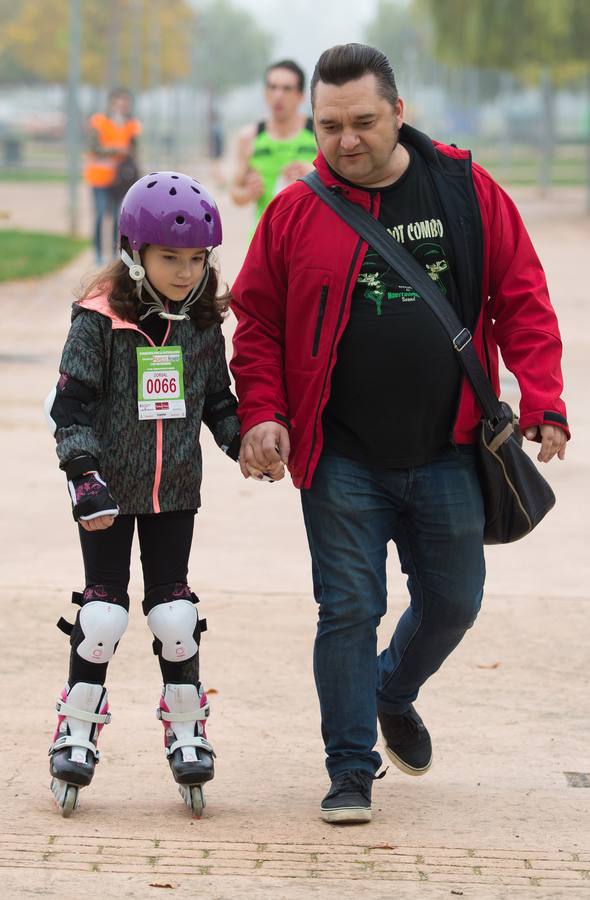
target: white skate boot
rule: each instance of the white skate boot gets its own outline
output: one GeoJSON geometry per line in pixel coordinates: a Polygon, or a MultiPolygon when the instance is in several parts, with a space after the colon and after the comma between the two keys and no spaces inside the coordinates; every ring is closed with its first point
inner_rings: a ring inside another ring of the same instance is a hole
{"type": "Polygon", "coordinates": [[[69,817],[78,804],[79,789],[90,784],[100,755],[96,745],[102,727],[110,722],[111,716],[108,710],[108,698],[106,689],[102,685],[78,682],[71,689],[66,685],[56,705],[58,713],[58,724],[49,753],[50,758],[51,788],[63,817],[69,817]]]}
{"type": "Polygon", "coordinates": [[[197,687],[192,684],[165,684],[156,715],[164,725],[164,741],[166,753],[174,778],[177,783],[181,796],[195,817],[201,817],[205,804],[203,784],[214,777],[214,750],[206,738],[205,721],[209,714],[209,704],[202,686],[197,687]]]}

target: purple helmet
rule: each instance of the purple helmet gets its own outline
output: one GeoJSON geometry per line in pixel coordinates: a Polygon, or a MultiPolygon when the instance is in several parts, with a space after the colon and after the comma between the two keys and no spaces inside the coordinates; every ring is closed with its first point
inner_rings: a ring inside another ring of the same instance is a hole
{"type": "Polygon", "coordinates": [[[214,200],[203,186],[188,175],[170,171],[165,171],[146,175],[133,184],[126,194],[122,202],[119,221],[119,238],[126,237],[132,249],[138,251],[143,245],[150,244],[182,248],[202,248],[219,246],[222,241],[222,230],[219,212],[214,200]]]}

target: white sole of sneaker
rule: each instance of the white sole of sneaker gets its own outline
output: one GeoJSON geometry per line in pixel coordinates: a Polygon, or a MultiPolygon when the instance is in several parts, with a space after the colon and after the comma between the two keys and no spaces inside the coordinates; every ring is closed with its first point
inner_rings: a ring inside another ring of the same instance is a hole
{"type": "Polygon", "coordinates": [[[421,768],[414,768],[409,766],[404,762],[389,748],[385,742],[384,743],[385,750],[388,757],[395,766],[401,771],[411,776],[421,776],[427,773],[431,767],[432,763],[432,755],[427,765],[421,768]]]}
{"type": "Polygon", "coordinates": [[[370,808],[344,807],[331,810],[320,809],[321,818],[325,821],[331,823],[337,823],[348,824],[368,822],[372,820],[372,813],[370,808]]]}

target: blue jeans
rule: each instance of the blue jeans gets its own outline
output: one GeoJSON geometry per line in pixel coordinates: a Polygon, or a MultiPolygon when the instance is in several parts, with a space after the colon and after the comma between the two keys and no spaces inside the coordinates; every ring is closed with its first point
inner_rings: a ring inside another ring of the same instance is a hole
{"type": "Polygon", "coordinates": [[[377,708],[393,714],[406,712],[422,685],[441,665],[476,619],[481,604],[485,574],[483,547],[484,510],[472,447],[447,448],[432,464],[402,469],[388,469],[366,465],[338,455],[322,455],[310,489],[300,492],[311,556],[315,599],[319,605],[319,618],[314,651],[314,672],[320,703],[323,735],[330,777],[350,768],[375,773],[382,761],[375,749],[377,708]],[[411,603],[399,619],[389,646],[377,657],[376,629],[387,607],[386,572],[387,545],[391,539],[396,545],[402,570],[406,574],[411,603]]]}
{"type": "Polygon", "coordinates": [[[93,193],[95,218],[94,223],[94,242],[96,258],[97,263],[101,264],[103,260],[102,243],[102,234],[103,220],[105,215],[113,217],[113,245],[109,248],[108,259],[115,253],[118,241],[118,205],[114,202],[109,188],[99,187],[93,187],[92,191],[93,193]]]}

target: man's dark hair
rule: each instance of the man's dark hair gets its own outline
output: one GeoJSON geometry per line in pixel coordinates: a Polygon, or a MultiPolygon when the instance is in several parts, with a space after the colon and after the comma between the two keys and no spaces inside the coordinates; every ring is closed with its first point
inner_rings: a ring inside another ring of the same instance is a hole
{"type": "Polygon", "coordinates": [[[324,51],[321,55],[315,67],[310,86],[311,90],[311,100],[313,106],[315,89],[318,81],[339,86],[353,80],[357,80],[367,74],[375,75],[380,96],[394,106],[398,98],[398,94],[393,70],[387,56],[377,49],[360,43],[350,43],[341,45],[337,45],[324,51]]]}
{"type": "Polygon", "coordinates": [[[132,92],[127,88],[123,86],[115,86],[109,91],[108,96],[109,101],[121,97],[125,97],[131,102],[133,98],[132,92]]]}
{"type": "Polygon", "coordinates": [[[264,79],[266,83],[269,72],[275,69],[286,69],[292,72],[297,76],[298,82],[298,89],[300,93],[303,93],[305,89],[305,74],[299,65],[290,59],[286,59],[270,64],[266,69],[264,79]]]}

